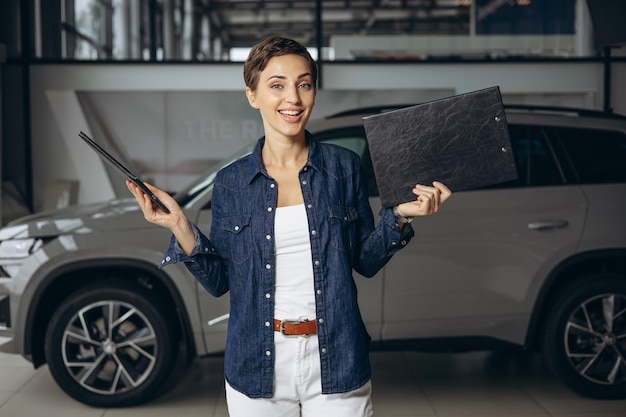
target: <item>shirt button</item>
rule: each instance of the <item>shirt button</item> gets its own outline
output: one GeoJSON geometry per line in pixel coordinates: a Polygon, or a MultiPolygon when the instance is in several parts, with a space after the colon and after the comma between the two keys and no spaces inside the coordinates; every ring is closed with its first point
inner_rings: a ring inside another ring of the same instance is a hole
{"type": "Polygon", "coordinates": [[[318,289],[316,292],[318,295],[321,295],[322,291],[318,289]]]}
{"type": "Polygon", "coordinates": [[[270,186],[270,188],[275,188],[275,184],[273,183],[271,183],[270,186]]]}
{"type": "Polygon", "coordinates": [[[266,235],[266,240],[271,240],[271,235],[267,234],[269,235],[266,235]]]}
{"type": "Polygon", "coordinates": [[[240,230],[239,229],[239,226],[235,226],[234,229],[236,231],[240,230]]]}
{"type": "Polygon", "coordinates": [[[404,240],[401,242],[401,246],[402,244],[403,246],[407,244],[407,242],[408,241],[404,240]]]}
{"type": "Polygon", "coordinates": [[[271,350],[270,352],[269,350],[265,352],[266,356],[271,356],[271,350]]]}
{"type": "Polygon", "coordinates": [[[267,210],[269,212],[273,211],[272,210],[272,207],[268,207],[267,210]]]}
{"type": "Polygon", "coordinates": [[[308,204],[307,207],[307,208],[311,209],[309,208],[312,208],[312,204],[308,204]]]}
{"type": "Polygon", "coordinates": [[[268,327],[270,326],[270,322],[265,322],[265,326],[268,327]]]}
{"type": "Polygon", "coordinates": [[[308,171],[308,167],[305,166],[303,169],[303,171],[306,171],[304,172],[308,171]]]}
{"type": "Polygon", "coordinates": [[[307,181],[305,180],[301,182],[303,183],[301,184],[306,185],[307,183],[307,181]]]}
{"type": "Polygon", "coordinates": [[[271,265],[270,264],[266,264],[265,268],[268,270],[271,269],[271,265]]]}
{"type": "Polygon", "coordinates": [[[328,352],[327,351],[327,349],[325,348],[321,348],[321,352],[324,353],[328,352]]]}
{"type": "Polygon", "coordinates": [[[168,255],[165,259],[165,260],[169,262],[171,259],[168,255]]]}
{"type": "Polygon", "coordinates": [[[392,244],[392,246],[396,246],[397,244],[398,243],[394,241],[390,244],[392,244]]]}
{"type": "Polygon", "coordinates": [[[311,233],[314,237],[316,234],[316,230],[312,230],[311,233]]]}
{"type": "Polygon", "coordinates": [[[324,323],[324,319],[320,318],[319,320],[318,318],[318,322],[321,324],[324,323]]]}
{"type": "Polygon", "coordinates": [[[268,293],[266,293],[265,296],[267,299],[271,298],[271,295],[268,293]]]}
{"type": "Polygon", "coordinates": [[[317,260],[314,262],[315,266],[319,266],[320,265],[320,261],[318,260],[317,260]]]}

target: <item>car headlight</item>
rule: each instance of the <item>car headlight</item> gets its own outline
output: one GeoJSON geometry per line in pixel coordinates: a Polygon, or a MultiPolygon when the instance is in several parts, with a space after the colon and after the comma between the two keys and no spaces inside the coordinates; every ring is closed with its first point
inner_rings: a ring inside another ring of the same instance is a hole
{"type": "Polygon", "coordinates": [[[0,242],[0,259],[19,259],[29,257],[41,244],[41,240],[33,238],[27,238],[25,239],[11,239],[0,242]]]}

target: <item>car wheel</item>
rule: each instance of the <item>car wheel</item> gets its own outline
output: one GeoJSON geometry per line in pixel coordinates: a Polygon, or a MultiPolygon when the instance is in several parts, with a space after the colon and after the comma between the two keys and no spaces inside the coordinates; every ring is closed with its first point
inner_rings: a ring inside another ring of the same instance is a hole
{"type": "Polygon", "coordinates": [[[593,398],[608,399],[626,398],[626,277],[617,275],[592,275],[576,286],[565,290],[555,302],[553,309],[546,322],[546,331],[544,341],[544,352],[545,358],[552,369],[560,379],[574,391],[593,398]]]}
{"type": "Polygon", "coordinates": [[[178,345],[173,327],[158,309],[159,302],[153,295],[139,286],[124,282],[109,282],[106,286],[98,285],[85,288],[73,294],[57,309],[48,326],[45,342],[46,359],[52,375],[61,388],[72,397],[86,404],[98,407],[114,407],[135,405],[147,401],[162,390],[172,372],[176,358],[178,345]]]}

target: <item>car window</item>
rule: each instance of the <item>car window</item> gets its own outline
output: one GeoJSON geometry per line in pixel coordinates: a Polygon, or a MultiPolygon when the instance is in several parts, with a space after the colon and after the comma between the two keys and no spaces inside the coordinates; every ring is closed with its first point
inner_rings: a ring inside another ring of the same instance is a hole
{"type": "Polygon", "coordinates": [[[362,158],[367,148],[367,143],[365,138],[357,136],[344,136],[346,137],[331,138],[324,141],[326,143],[330,143],[338,145],[351,150],[356,153],[362,158]]]}
{"type": "Polygon", "coordinates": [[[486,188],[490,189],[499,188],[509,188],[533,186],[545,186],[560,185],[564,183],[564,178],[560,167],[557,161],[549,140],[548,132],[544,128],[539,126],[509,125],[509,132],[518,174],[518,179],[494,185],[486,188]]]}
{"type": "Polygon", "coordinates": [[[316,139],[325,143],[332,143],[343,147],[352,150],[360,156],[361,160],[362,171],[365,176],[369,197],[378,196],[378,191],[373,168],[365,134],[361,126],[356,128],[351,128],[324,132],[320,132],[315,134],[316,139]]]}
{"type": "Polygon", "coordinates": [[[526,132],[526,138],[525,145],[527,149],[526,151],[529,157],[528,171],[526,177],[528,186],[541,186],[560,185],[564,183],[563,177],[559,168],[553,151],[547,138],[547,133],[545,129],[541,127],[530,126],[525,128],[526,132]]]}
{"type": "MultiPolygon", "coordinates": [[[[484,189],[509,188],[532,186],[547,186],[564,184],[565,180],[560,166],[555,158],[547,130],[542,126],[509,125],[510,135],[518,172],[518,179],[482,188],[484,189]]],[[[316,138],[321,141],[332,143],[351,149],[361,156],[362,167],[367,179],[368,192],[370,196],[378,196],[378,192],[372,164],[363,128],[350,128],[316,133],[316,138]]]]}
{"type": "Polygon", "coordinates": [[[626,136],[623,132],[591,129],[558,128],[556,132],[561,144],[570,160],[580,183],[592,184],[626,182],[626,136]]]}

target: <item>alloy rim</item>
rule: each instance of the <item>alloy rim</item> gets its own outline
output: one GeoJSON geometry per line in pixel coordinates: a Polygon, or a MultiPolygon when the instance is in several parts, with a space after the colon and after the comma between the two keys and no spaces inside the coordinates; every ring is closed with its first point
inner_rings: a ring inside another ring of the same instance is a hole
{"type": "Polygon", "coordinates": [[[68,372],[83,388],[96,393],[108,395],[120,394],[131,390],[141,385],[151,373],[155,365],[158,353],[157,338],[152,325],[142,313],[133,305],[118,301],[102,301],[87,305],[73,316],[64,330],[62,345],[63,361],[68,372]]]}
{"type": "Polygon", "coordinates": [[[565,342],[566,354],[571,364],[581,376],[594,383],[606,385],[616,385],[626,382],[626,296],[622,294],[604,294],[589,299],[579,305],[570,317],[565,328],[565,342]]]}

